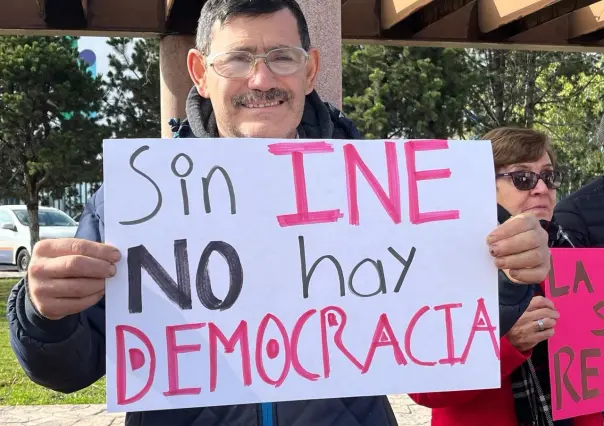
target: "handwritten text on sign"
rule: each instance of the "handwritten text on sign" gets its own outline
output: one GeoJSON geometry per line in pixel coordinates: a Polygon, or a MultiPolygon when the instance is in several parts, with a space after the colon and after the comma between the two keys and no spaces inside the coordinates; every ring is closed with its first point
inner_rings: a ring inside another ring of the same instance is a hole
{"type": "Polygon", "coordinates": [[[604,360],[604,255],[604,249],[552,249],[552,267],[546,287],[546,294],[553,302],[560,315],[555,329],[556,334],[548,341],[550,373],[552,385],[552,403],[554,420],[563,419],[591,413],[604,412],[604,368],[601,368],[604,360]]]}
{"type": "Polygon", "coordinates": [[[108,407],[114,412],[412,392],[499,387],[497,275],[485,242],[487,234],[496,227],[496,206],[490,142],[438,141],[301,141],[205,139],[111,140],[104,145],[106,242],[116,245],[126,257],[118,265],[117,275],[106,283],[108,407]]]}

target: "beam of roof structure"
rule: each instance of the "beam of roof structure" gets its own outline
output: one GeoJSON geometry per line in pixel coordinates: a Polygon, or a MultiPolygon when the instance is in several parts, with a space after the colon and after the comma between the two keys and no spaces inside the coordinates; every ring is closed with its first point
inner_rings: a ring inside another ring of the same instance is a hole
{"type": "Polygon", "coordinates": [[[479,27],[482,33],[489,33],[504,25],[531,14],[541,9],[554,4],[561,0],[479,0],[478,5],[478,21],[479,27]]]}
{"type": "Polygon", "coordinates": [[[144,35],[149,35],[165,33],[165,0],[95,0],[89,2],[89,23],[88,28],[98,33],[104,32],[108,36],[112,36],[115,34],[129,34],[130,37],[144,35]]]}
{"type": "MultiPolygon", "coordinates": [[[[0,29],[13,30],[11,29],[38,30],[46,28],[47,26],[43,18],[43,10],[42,5],[32,0],[23,1],[22,0],[15,4],[14,0],[0,0],[0,29]]],[[[12,34],[12,32],[7,33],[12,34]]]]}
{"type": "Polygon", "coordinates": [[[379,6],[381,0],[342,0],[341,18],[342,24],[342,37],[346,38],[349,34],[355,38],[372,38],[379,37],[381,29],[380,27],[379,6]]]}
{"type": "Polygon", "coordinates": [[[382,20],[384,19],[384,7],[388,6],[391,11],[398,11],[397,15],[391,15],[391,25],[386,27],[382,21],[382,34],[388,38],[411,38],[425,29],[441,20],[454,14],[468,5],[472,4],[477,0],[419,0],[415,1],[407,0],[382,0],[382,20]],[[402,6],[404,2],[407,6],[404,10],[395,8],[402,6]],[[398,21],[394,22],[396,18],[398,21]]]}
{"type": "MultiPolygon", "coordinates": [[[[508,10],[509,14],[501,17],[503,23],[512,16],[516,16],[511,20],[489,31],[481,37],[488,40],[506,40],[523,33],[526,33],[538,27],[568,15],[580,9],[598,2],[598,0],[557,0],[557,1],[530,12],[525,8],[520,17],[517,13],[511,13],[513,9],[508,10]]],[[[495,25],[496,20],[493,16],[493,10],[486,7],[482,8],[483,3],[492,5],[492,0],[480,0],[479,7],[479,12],[480,28],[484,31],[483,23],[486,19],[490,19],[491,25],[495,25]]]]}
{"type": "MultiPolygon", "coordinates": [[[[36,0],[45,23],[51,28],[64,29],[86,28],[87,24],[87,14],[88,4],[87,0],[36,0]]],[[[22,1],[29,1],[27,0],[19,0],[22,1]]]]}
{"type": "Polygon", "coordinates": [[[382,29],[388,29],[403,20],[416,11],[430,3],[434,2],[436,0],[381,0],[381,25],[382,29]]]}
{"type": "Polygon", "coordinates": [[[568,40],[573,43],[604,41],[604,0],[573,12],[569,17],[568,40]]]}
{"type": "MultiPolygon", "coordinates": [[[[347,43],[374,43],[403,45],[547,50],[604,52],[604,0],[340,0],[335,3],[341,7],[342,40],[347,43]]],[[[0,35],[15,34],[45,36],[95,36],[154,37],[173,34],[189,35],[194,33],[201,8],[207,0],[0,0],[0,35]]]]}
{"type": "Polygon", "coordinates": [[[165,9],[166,13],[166,19],[169,17],[175,2],[175,0],[165,0],[166,5],[165,9]]]}
{"type": "Polygon", "coordinates": [[[152,37],[166,34],[165,27],[165,0],[88,0],[86,4],[87,20],[86,26],[70,28],[55,22],[54,25],[45,21],[43,12],[45,6],[56,0],[0,0],[0,35],[71,36],[93,36],[110,37],[114,36],[133,37],[152,37]]]}
{"type": "Polygon", "coordinates": [[[200,12],[205,0],[164,0],[166,4],[166,31],[170,33],[189,34],[193,34],[195,33],[200,12]]]}
{"type": "Polygon", "coordinates": [[[413,39],[420,40],[449,40],[453,41],[470,40],[477,40],[479,35],[476,16],[476,0],[473,0],[454,12],[449,14],[441,19],[418,32],[413,37],[413,39]]]}

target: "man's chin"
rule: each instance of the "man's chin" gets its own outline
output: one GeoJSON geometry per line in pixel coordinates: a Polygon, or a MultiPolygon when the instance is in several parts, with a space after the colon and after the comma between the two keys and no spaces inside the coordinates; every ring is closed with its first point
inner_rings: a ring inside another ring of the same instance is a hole
{"type": "Polygon", "coordinates": [[[296,133],[296,129],[287,129],[282,126],[276,125],[274,119],[270,122],[265,122],[247,123],[239,128],[239,132],[243,137],[250,138],[295,138],[296,133]]]}

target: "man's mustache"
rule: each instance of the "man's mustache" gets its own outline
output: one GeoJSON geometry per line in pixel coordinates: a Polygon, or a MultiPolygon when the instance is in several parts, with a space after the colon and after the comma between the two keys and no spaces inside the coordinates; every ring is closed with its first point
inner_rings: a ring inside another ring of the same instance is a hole
{"type": "Polygon", "coordinates": [[[232,97],[232,102],[233,106],[237,107],[252,103],[267,103],[277,101],[289,101],[292,97],[291,93],[277,88],[274,88],[267,91],[254,90],[245,94],[232,97]]]}

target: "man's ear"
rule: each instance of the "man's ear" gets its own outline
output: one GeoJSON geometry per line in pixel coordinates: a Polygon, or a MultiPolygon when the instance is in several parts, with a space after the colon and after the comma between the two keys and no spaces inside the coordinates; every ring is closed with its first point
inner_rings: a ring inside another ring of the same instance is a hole
{"type": "Polygon", "coordinates": [[[189,74],[200,95],[205,98],[209,98],[207,87],[207,71],[205,59],[201,53],[196,49],[190,49],[187,56],[187,66],[189,74]]]}
{"type": "Polygon", "coordinates": [[[317,81],[320,63],[320,55],[318,49],[312,48],[308,51],[309,57],[306,67],[306,78],[307,86],[306,95],[310,94],[314,90],[317,81]]]}

